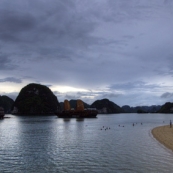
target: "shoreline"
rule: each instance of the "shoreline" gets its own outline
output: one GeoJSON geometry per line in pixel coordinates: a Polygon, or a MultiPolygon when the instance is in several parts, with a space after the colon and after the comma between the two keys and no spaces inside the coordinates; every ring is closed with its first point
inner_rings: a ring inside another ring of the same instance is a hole
{"type": "Polygon", "coordinates": [[[171,129],[169,125],[167,125],[163,126],[155,127],[154,130],[153,128],[151,132],[154,138],[163,145],[167,148],[173,151],[173,126],[171,129]]]}

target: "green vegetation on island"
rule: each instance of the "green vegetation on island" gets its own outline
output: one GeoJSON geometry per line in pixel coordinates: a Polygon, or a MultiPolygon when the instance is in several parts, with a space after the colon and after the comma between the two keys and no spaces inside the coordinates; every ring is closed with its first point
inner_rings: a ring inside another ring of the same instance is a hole
{"type": "Polygon", "coordinates": [[[14,103],[13,108],[13,114],[28,115],[41,115],[54,114],[60,107],[60,105],[57,99],[57,98],[50,89],[46,86],[39,84],[31,83],[33,84],[30,84],[21,89],[21,90],[19,94],[14,103]]]}
{"type": "Polygon", "coordinates": [[[159,113],[173,113],[173,103],[169,102],[168,102],[163,105],[162,106],[158,112],[159,113]]]}
{"type": "Polygon", "coordinates": [[[100,113],[105,114],[103,113],[107,114],[120,113],[124,112],[123,111],[122,108],[114,103],[115,102],[110,101],[107,99],[101,99],[103,100],[98,100],[93,103],[90,107],[92,108],[96,108],[99,112],[100,113]]]}
{"type": "Polygon", "coordinates": [[[0,107],[3,107],[6,114],[7,113],[11,113],[11,111],[14,101],[10,98],[8,96],[2,95],[4,96],[0,96],[0,107]]]}
{"type": "MultiPolygon", "coordinates": [[[[47,86],[39,84],[33,83],[31,83],[21,89],[21,90],[15,101],[14,101],[10,98],[7,96],[0,96],[0,104],[4,109],[5,113],[9,113],[21,115],[48,115],[53,114],[58,111],[58,110],[63,109],[63,102],[59,103],[57,98],[53,93],[47,86]]],[[[113,102],[105,98],[105,99],[95,101],[90,105],[84,102],[84,107],[87,108],[95,108],[97,109],[99,114],[104,114],[125,113],[173,113],[173,103],[168,102],[161,106],[157,105],[147,106],[141,106],[131,107],[127,105],[121,107],[116,104],[113,102]]],[[[71,108],[76,108],[76,104],[77,100],[70,100],[69,102],[71,106],[71,108]]]]}

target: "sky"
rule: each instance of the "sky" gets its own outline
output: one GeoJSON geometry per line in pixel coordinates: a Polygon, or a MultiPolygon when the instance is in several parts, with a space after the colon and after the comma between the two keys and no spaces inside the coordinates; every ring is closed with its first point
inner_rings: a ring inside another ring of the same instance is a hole
{"type": "Polygon", "coordinates": [[[173,102],[173,0],[48,0],[0,0],[0,95],[6,95],[15,100],[22,88],[30,83],[37,83],[48,86],[61,102],[65,99],[80,99],[91,105],[94,101],[106,98],[120,106],[127,105],[133,106],[152,105],[162,105],[166,102],[173,102]]]}

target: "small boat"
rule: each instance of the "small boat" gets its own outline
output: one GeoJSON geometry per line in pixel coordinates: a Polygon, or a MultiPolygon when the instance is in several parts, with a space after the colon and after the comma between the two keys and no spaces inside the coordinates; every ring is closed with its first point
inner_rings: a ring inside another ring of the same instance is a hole
{"type": "Polygon", "coordinates": [[[65,100],[64,103],[64,110],[57,112],[56,111],[56,115],[60,118],[96,118],[96,117],[98,113],[98,111],[94,108],[85,109],[84,106],[83,102],[81,100],[77,100],[76,109],[71,109],[71,108],[70,104],[68,100],[65,100]]]}
{"type": "Polygon", "coordinates": [[[0,107],[0,119],[4,119],[3,118],[5,115],[3,107],[0,107]]]}

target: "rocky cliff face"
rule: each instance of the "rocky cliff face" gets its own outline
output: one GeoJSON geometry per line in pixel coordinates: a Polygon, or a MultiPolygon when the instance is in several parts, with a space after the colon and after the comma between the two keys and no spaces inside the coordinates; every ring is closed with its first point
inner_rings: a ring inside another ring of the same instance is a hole
{"type": "Polygon", "coordinates": [[[33,115],[54,114],[60,107],[60,105],[57,99],[57,98],[47,86],[42,85],[32,83],[34,84],[30,84],[21,89],[20,93],[19,94],[14,103],[13,108],[13,112],[14,114],[29,115],[33,115]]]}
{"type": "Polygon", "coordinates": [[[5,113],[11,113],[11,111],[14,101],[10,98],[7,96],[0,96],[0,106],[4,108],[5,113]]]}
{"type": "Polygon", "coordinates": [[[162,106],[158,112],[159,113],[173,113],[173,103],[169,102],[168,102],[163,105],[162,106]]]}
{"type": "Polygon", "coordinates": [[[106,114],[117,113],[122,113],[123,111],[120,107],[111,101],[110,101],[107,99],[101,99],[103,100],[98,100],[93,103],[90,107],[92,108],[96,108],[99,112],[100,113],[106,114]]]}
{"type": "Polygon", "coordinates": [[[141,106],[131,107],[127,105],[123,106],[122,107],[122,108],[125,114],[126,113],[157,113],[157,111],[162,107],[158,105],[146,106],[141,106]]]}

